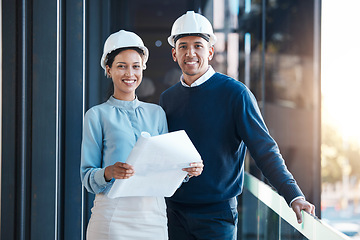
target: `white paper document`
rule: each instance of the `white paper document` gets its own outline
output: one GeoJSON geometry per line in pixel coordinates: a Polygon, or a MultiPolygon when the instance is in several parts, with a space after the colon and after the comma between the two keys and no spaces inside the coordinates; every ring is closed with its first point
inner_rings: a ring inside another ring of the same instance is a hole
{"type": "Polygon", "coordinates": [[[112,187],[108,193],[109,198],[133,196],[161,196],[168,197],[172,196],[181,184],[187,173],[181,169],[188,167],[191,162],[201,162],[201,157],[183,129],[179,131],[173,132],[157,136],[151,137],[149,133],[143,132],[136,143],[129,156],[126,162],[134,167],[135,175],[127,179],[116,179],[112,187]]]}

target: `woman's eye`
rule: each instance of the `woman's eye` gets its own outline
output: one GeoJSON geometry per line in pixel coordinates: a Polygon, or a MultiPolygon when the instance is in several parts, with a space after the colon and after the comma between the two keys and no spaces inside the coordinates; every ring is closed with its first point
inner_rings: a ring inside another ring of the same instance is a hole
{"type": "Polygon", "coordinates": [[[133,65],[134,69],[139,69],[140,67],[140,65],[134,65],[134,67],[133,65]]]}

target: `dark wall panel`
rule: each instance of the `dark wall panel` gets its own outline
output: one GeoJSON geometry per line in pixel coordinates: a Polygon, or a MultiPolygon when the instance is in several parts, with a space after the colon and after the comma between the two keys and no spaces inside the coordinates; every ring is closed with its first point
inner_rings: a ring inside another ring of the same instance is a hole
{"type": "Polygon", "coordinates": [[[57,24],[56,13],[56,0],[38,0],[33,2],[32,62],[32,132],[32,164],[31,207],[31,239],[50,239],[54,238],[55,221],[55,197],[56,181],[55,177],[56,163],[56,141],[56,58],[57,54],[56,39],[57,24]]]}
{"type": "Polygon", "coordinates": [[[15,106],[16,98],[16,82],[14,81],[16,73],[16,5],[14,1],[10,0],[3,0],[1,8],[7,10],[2,12],[2,60],[2,122],[2,135],[1,178],[1,234],[0,239],[14,239],[15,235],[15,228],[14,224],[15,220],[15,180],[16,176],[15,171],[15,155],[16,151],[15,138],[16,126],[15,128],[16,110],[15,106]]]}
{"type": "Polygon", "coordinates": [[[64,173],[64,191],[63,195],[64,205],[63,211],[64,215],[64,226],[63,233],[64,239],[70,240],[75,239],[80,239],[81,232],[80,228],[81,224],[81,185],[79,168],[80,164],[81,134],[82,134],[83,88],[83,22],[83,0],[66,1],[65,35],[65,46],[64,79],[64,90],[63,94],[64,102],[64,143],[64,163],[63,167],[64,173]]]}

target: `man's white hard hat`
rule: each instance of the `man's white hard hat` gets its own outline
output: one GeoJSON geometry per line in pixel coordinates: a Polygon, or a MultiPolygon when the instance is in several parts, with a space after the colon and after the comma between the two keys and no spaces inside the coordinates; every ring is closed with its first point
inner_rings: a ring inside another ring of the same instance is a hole
{"type": "Polygon", "coordinates": [[[132,47],[136,47],[140,49],[144,52],[143,63],[143,69],[146,69],[146,63],[148,59],[149,53],[148,49],[145,46],[141,38],[137,35],[135,33],[123,30],[114,33],[110,35],[107,39],[104,44],[103,54],[101,60],[101,66],[106,72],[106,69],[107,55],[111,52],[117,49],[122,48],[132,47]]]}
{"type": "Polygon", "coordinates": [[[175,47],[175,40],[177,36],[182,35],[195,35],[197,34],[207,36],[209,41],[211,45],[214,45],[217,39],[213,32],[213,29],[211,24],[208,19],[203,16],[200,14],[196,13],[193,11],[187,11],[187,13],[179,17],[174,23],[172,27],[171,34],[172,35],[168,37],[168,40],[169,44],[173,47],[175,47]]]}

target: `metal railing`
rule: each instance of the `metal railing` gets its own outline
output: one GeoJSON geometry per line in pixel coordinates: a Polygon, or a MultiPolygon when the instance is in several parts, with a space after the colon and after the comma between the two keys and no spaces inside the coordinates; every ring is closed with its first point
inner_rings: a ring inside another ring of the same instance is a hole
{"type": "MultiPolygon", "coordinates": [[[[327,224],[316,217],[303,211],[303,224],[298,224],[294,213],[283,198],[270,187],[246,172],[244,182],[244,188],[245,196],[249,192],[260,202],[279,216],[279,220],[275,228],[273,227],[274,223],[269,223],[274,221],[274,217],[263,221],[264,222],[272,224],[271,229],[266,231],[281,231],[282,226],[281,225],[282,220],[289,224],[292,232],[297,231],[298,235],[303,235],[300,237],[282,237],[282,233],[274,234],[279,237],[271,237],[273,239],[298,239],[331,240],[350,240],[350,238],[344,234],[334,229],[327,224]]],[[[259,231],[260,228],[264,228],[264,226],[257,226],[256,235],[254,238],[254,234],[249,238],[243,236],[242,239],[269,239],[269,237],[264,236],[264,230],[259,231]]],[[[259,209],[256,211],[258,216],[255,217],[258,222],[261,217],[260,215],[263,210],[259,209]]],[[[249,219],[249,216],[243,216],[243,219],[249,219]]],[[[244,208],[248,207],[244,202],[244,208]]],[[[253,202],[255,201],[251,200],[249,201],[253,202]]]]}

